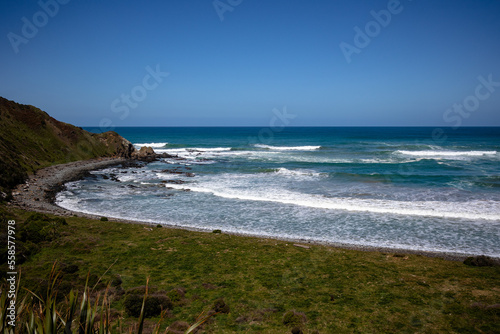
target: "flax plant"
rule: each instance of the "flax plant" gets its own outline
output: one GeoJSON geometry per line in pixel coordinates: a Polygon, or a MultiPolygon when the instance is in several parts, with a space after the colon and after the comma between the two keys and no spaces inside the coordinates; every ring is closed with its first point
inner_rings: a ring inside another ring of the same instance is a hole
{"type": "MultiPolygon", "coordinates": [[[[41,297],[32,291],[28,290],[28,294],[23,298],[17,309],[16,320],[16,327],[10,326],[7,316],[8,308],[7,290],[5,285],[1,288],[0,305],[0,333],[15,334],[15,328],[18,327],[17,333],[36,334],[112,334],[111,312],[109,296],[109,283],[102,297],[99,293],[92,303],[89,297],[94,288],[90,289],[88,285],[90,275],[88,275],[83,293],[79,302],[79,293],[71,290],[65,300],[66,308],[57,310],[57,286],[59,281],[60,273],[56,271],[56,262],[52,268],[45,298],[41,297]]],[[[130,334],[142,334],[144,329],[145,313],[145,306],[148,295],[149,277],[146,281],[146,290],[144,295],[138,323],[127,331],[130,334]]],[[[202,313],[197,319],[195,323],[186,330],[185,334],[191,333],[216,313],[206,315],[202,313]]],[[[153,334],[160,334],[161,325],[166,314],[164,310],[153,330],[153,334]]],[[[18,287],[21,279],[18,279],[17,285],[18,287]]]]}

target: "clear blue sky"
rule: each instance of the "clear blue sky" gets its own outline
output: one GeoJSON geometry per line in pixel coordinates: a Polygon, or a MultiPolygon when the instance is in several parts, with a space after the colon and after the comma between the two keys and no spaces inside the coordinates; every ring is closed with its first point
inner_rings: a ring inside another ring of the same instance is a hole
{"type": "Polygon", "coordinates": [[[95,126],[104,121],[116,126],[238,125],[267,126],[275,108],[297,116],[288,125],[298,126],[309,125],[331,126],[362,125],[466,126],[487,125],[500,126],[500,1],[429,0],[375,1],[343,0],[178,0],[147,1],[47,0],[37,1],[3,0],[0,4],[0,95],[16,102],[38,106],[59,120],[82,126],[95,126]],[[450,109],[454,104],[467,106],[462,108],[450,109]]]}

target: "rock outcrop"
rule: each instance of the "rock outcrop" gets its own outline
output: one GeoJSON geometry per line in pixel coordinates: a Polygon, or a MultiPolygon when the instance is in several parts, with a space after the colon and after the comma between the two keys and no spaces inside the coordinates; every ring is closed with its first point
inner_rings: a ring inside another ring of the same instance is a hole
{"type": "Polygon", "coordinates": [[[133,158],[133,155],[137,153],[137,151],[131,142],[117,134],[117,132],[109,131],[104,133],[98,134],[93,134],[110,150],[108,151],[113,152],[115,157],[120,157],[128,159],[133,158]]]}
{"type": "Polygon", "coordinates": [[[136,149],[136,151],[132,153],[131,157],[138,160],[142,161],[151,162],[157,160],[157,155],[152,148],[153,147],[150,147],[142,146],[138,152],[136,149]]]}
{"type": "Polygon", "coordinates": [[[10,190],[18,184],[24,182],[28,175],[41,168],[57,164],[103,157],[114,157],[131,158],[136,150],[131,143],[115,132],[108,132],[100,134],[91,133],[73,125],[56,120],[45,112],[33,106],[20,104],[0,97],[0,200],[9,199],[10,190]]]}

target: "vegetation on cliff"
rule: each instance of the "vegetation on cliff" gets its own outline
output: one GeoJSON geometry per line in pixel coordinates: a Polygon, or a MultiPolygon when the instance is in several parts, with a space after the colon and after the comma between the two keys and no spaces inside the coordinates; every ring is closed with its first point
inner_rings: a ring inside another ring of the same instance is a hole
{"type": "Polygon", "coordinates": [[[20,104],[0,97],[0,199],[4,199],[12,187],[24,181],[27,175],[38,169],[54,164],[101,157],[111,157],[115,156],[130,157],[134,150],[132,144],[114,132],[108,132],[100,134],[94,134],[72,125],[56,120],[43,111],[33,106],[20,104]]]}

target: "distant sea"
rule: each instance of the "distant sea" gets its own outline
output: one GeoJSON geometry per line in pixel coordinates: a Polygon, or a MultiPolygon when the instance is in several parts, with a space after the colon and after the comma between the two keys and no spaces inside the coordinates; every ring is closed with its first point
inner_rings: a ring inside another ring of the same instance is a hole
{"type": "Polygon", "coordinates": [[[500,258],[500,128],[453,128],[317,127],[261,128],[256,127],[126,127],[114,129],[137,147],[150,146],[158,153],[165,152],[185,159],[169,158],[140,167],[112,168],[93,172],[89,178],[67,184],[67,189],[57,195],[57,204],[67,209],[99,215],[206,230],[216,229],[243,234],[365,246],[494,256],[500,258]]]}

